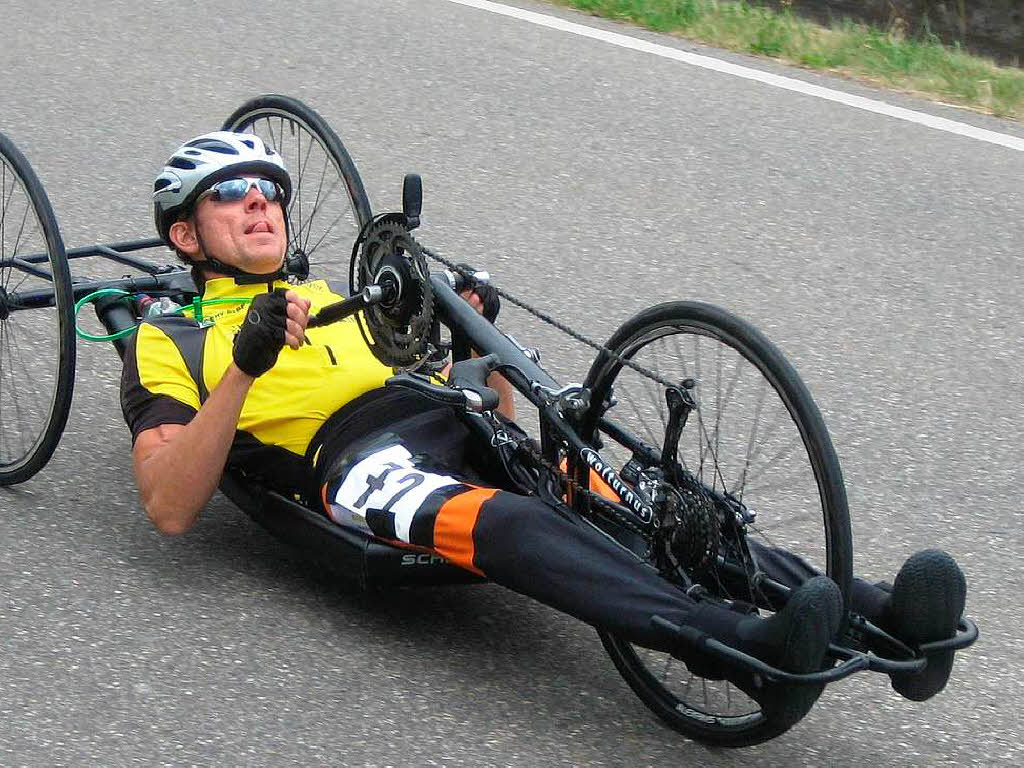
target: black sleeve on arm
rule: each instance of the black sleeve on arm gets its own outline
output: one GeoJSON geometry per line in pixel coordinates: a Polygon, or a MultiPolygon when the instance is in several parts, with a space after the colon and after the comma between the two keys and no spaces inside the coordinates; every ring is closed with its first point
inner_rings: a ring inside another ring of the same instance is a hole
{"type": "Polygon", "coordinates": [[[125,351],[120,388],[120,400],[123,415],[132,435],[133,444],[140,433],[163,424],[188,424],[196,414],[196,409],[168,395],[152,393],[143,386],[140,379],[136,355],[136,341],[134,337],[125,351]]]}

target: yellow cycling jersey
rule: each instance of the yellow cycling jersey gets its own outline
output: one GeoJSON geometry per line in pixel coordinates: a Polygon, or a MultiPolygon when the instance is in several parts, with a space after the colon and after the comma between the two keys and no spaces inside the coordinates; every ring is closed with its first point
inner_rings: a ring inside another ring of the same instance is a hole
{"type": "MultiPolygon", "coordinates": [[[[286,486],[296,487],[297,476],[309,466],[302,460],[313,437],[329,416],[361,395],[382,386],[392,372],[371,354],[353,317],[340,322],[307,330],[308,343],[296,350],[284,346],[274,367],[254,381],[242,409],[230,460],[271,472],[286,486]]],[[[121,386],[121,407],[134,439],[145,430],[167,423],[188,424],[231,363],[233,342],[248,309],[248,303],[229,303],[204,308],[204,323],[180,316],[165,316],[141,323],[125,355],[121,386]]],[[[203,299],[237,300],[250,299],[267,290],[267,284],[237,285],[231,277],[207,281],[203,299]]],[[[294,286],[280,281],[273,286],[289,288],[311,301],[311,313],[346,297],[344,292],[321,280],[294,286]]]]}

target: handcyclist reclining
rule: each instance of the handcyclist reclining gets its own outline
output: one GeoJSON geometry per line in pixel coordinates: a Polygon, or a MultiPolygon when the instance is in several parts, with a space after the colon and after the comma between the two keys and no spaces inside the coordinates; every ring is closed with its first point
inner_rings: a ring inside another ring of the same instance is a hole
{"type": "MultiPolygon", "coordinates": [[[[821,686],[758,681],[750,672],[709,657],[692,644],[680,642],[652,625],[654,615],[686,627],[784,670],[799,673],[820,670],[846,610],[837,586],[792,553],[749,542],[767,575],[793,590],[784,608],[767,619],[713,599],[693,598],[586,522],[540,496],[519,493],[454,410],[411,391],[383,387],[393,372],[373,357],[354,320],[307,328],[309,314],[345,297],[343,290],[321,280],[290,286],[282,272],[288,236],[285,212],[293,187],[280,156],[255,135],[217,132],[197,137],[176,150],[156,180],[153,195],[156,225],[162,239],[190,265],[204,299],[251,299],[251,303],[216,308],[203,324],[180,316],[142,322],[126,354],[121,387],[122,408],[133,437],[133,467],[145,509],[159,531],[175,534],[189,530],[214,492],[227,463],[285,493],[323,499],[325,514],[335,521],[361,525],[384,541],[438,554],[453,563],[639,645],[675,655],[701,676],[729,680],[757,701],[765,715],[785,729],[803,717],[820,694],[821,686]]],[[[942,551],[925,550],[907,560],[891,586],[855,579],[849,607],[906,644],[917,645],[954,636],[966,599],[966,580],[953,559],[942,551]]],[[[893,687],[906,698],[923,701],[943,689],[951,672],[953,651],[932,653],[923,672],[891,674],[893,687]]],[[[462,296],[491,321],[497,312],[497,297],[483,285],[462,296]]],[[[515,415],[510,385],[494,373],[487,383],[500,394],[499,414],[511,425],[515,415]]]]}

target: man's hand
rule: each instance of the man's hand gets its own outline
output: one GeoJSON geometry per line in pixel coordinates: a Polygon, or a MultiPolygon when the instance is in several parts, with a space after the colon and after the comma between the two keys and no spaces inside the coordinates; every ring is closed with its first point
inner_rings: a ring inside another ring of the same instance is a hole
{"type": "Polygon", "coordinates": [[[289,290],[279,288],[270,293],[260,295],[254,298],[234,342],[233,357],[236,366],[244,373],[255,378],[265,373],[273,367],[281,350],[285,344],[297,350],[305,338],[305,328],[308,321],[310,302],[289,290]]]}
{"type": "MultiPolygon", "coordinates": [[[[492,323],[496,317],[500,308],[498,295],[493,287],[486,283],[478,283],[472,288],[468,288],[460,292],[460,296],[474,309],[492,323]]],[[[487,380],[487,385],[499,393],[499,405],[497,411],[510,420],[515,420],[515,411],[514,390],[510,383],[500,374],[492,371],[487,380]]],[[[476,357],[477,353],[473,351],[472,356],[476,357]]]]}
{"type": "Polygon", "coordinates": [[[466,301],[479,313],[492,323],[494,322],[500,309],[500,300],[494,287],[487,283],[477,283],[474,287],[463,290],[459,295],[466,301]]]}
{"type": "Polygon", "coordinates": [[[478,281],[469,276],[475,273],[475,269],[469,264],[463,263],[457,265],[467,282],[466,288],[459,295],[464,299],[486,319],[491,323],[495,321],[500,309],[500,300],[496,289],[488,282],[478,281]]]}
{"type": "Polygon", "coordinates": [[[284,295],[288,303],[287,311],[288,319],[285,342],[291,349],[298,349],[302,344],[307,342],[305,331],[308,321],[311,304],[310,300],[302,297],[292,290],[287,290],[284,295]]]}

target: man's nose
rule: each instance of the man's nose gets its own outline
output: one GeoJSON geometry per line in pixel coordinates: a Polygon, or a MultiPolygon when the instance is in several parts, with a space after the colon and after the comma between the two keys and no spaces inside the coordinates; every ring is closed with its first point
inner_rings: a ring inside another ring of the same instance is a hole
{"type": "Polygon", "coordinates": [[[245,198],[245,207],[247,211],[253,211],[267,208],[268,201],[258,187],[254,185],[248,191],[245,198]]]}

